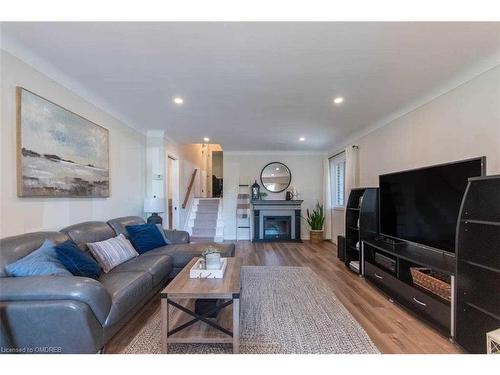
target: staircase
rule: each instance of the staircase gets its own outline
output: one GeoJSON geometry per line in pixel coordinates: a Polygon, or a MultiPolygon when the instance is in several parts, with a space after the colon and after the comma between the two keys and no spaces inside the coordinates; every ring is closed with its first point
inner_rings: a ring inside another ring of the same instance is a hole
{"type": "Polygon", "coordinates": [[[191,242],[195,243],[210,242],[223,242],[223,225],[221,203],[222,203],[220,198],[195,198],[192,207],[188,224],[188,231],[191,236],[191,242]]]}

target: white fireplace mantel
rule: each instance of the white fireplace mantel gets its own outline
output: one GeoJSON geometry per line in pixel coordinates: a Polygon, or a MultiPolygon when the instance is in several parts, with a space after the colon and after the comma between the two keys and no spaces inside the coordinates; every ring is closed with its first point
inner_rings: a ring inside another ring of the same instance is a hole
{"type": "Polygon", "coordinates": [[[252,202],[253,242],[289,241],[300,242],[301,208],[302,200],[253,200],[252,202]],[[290,217],[290,223],[291,221],[289,237],[285,239],[279,239],[271,238],[265,234],[264,226],[265,218],[268,217],[275,217],[277,216],[282,217],[286,216],[290,217]]]}

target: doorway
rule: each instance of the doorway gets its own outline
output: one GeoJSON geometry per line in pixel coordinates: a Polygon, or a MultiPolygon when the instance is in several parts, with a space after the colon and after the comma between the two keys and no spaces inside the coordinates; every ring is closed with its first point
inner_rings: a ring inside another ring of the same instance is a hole
{"type": "Polygon", "coordinates": [[[212,161],[211,176],[212,197],[217,198],[221,198],[223,193],[223,151],[212,151],[212,161]]]}
{"type": "Polygon", "coordinates": [[[167,192],[167,228],[170,230],[178,229],[179,221],[179,162],[180,161],[169,155],[168,154],[167,161],[167,184],[166,188],[167,192]]]}

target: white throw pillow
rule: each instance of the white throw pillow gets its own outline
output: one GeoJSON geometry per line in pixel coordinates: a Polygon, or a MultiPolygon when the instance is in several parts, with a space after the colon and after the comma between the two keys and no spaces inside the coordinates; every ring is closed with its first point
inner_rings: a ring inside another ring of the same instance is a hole
{"type": "Polygon", "coordinates": [[[103,241],[92,243],[86,243],[91,252],[103,269],[106,274],[112,269],[121,264],[139,255],[132,245],[129,240],[126,239],[124,235],[121,234],[116,237],[103,241]]]}

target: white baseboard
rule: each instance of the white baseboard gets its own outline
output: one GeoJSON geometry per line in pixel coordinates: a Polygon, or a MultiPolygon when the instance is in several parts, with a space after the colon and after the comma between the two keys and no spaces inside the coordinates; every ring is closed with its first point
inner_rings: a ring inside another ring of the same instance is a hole
{"type": "MultiPolygon", "coordinates": [[[[234,237],[224,237],[224,241],[236,241],[236,238],[234,237]]],[[[309,234],[306,235],[301,237],[302,240],[306,240],[306,241],[310,240],[310,238],[309,234]]],[[[329,241],[335,244],[336,246],[336,241],[330,238],[325,238],[325,240],[329,241]]],[[[241,240],[250,241],[251,239],[238,238],[238,240],[241,240]]]]}

